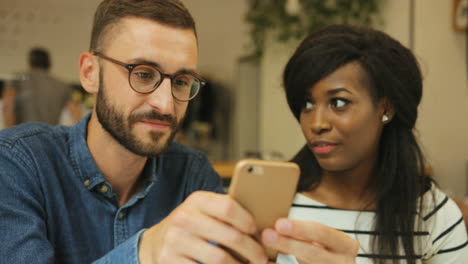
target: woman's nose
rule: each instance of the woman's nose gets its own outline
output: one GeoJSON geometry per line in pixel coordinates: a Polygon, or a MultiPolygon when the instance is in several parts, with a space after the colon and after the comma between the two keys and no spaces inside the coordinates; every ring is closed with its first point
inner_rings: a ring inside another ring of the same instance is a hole
{"type": "Polygon", "coordinates": [[[309,120],[311,129],[313,133],[318,134],[324,133],[325,132],[331,130],[331,123],[329,119],[328,108],[318,107],[317,108],[312,111],[311,111],[309,120]]]}

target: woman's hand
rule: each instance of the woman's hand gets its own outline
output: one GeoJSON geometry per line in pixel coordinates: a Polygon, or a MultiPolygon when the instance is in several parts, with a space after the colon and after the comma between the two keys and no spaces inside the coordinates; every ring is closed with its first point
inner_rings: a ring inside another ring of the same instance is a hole
{"type": "Polygon", "coordinates": [[[345,264],[354,264],[359,250],[359,244],[343,232],[315,222],[305,221],[301,221],[283,218],[278,220],[275,225],[275,229],[265,229],[262,233],[262,242],[269,247],[275,249],[284,254],[294,255],[300,264],[330,263],[345,264]]]}

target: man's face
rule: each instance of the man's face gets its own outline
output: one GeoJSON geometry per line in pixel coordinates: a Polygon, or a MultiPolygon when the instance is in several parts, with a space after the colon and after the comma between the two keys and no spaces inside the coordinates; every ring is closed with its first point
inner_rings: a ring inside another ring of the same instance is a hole
{"type": "MultiPolygon", "coordinates": [[[[104,129],[118,142],[136,155],[154,157],[164,151],[173,138],[184,117],[188,102],[181,102],[174,99],[171,92],[171,83],[167,77],[156,90],[149,94],[140,94],[132,90],[128,81],[128,70],[121,66],[100,59],[100,84],[96,104],[96,113],[99,121],[104,129]]],[[[137,18],[125,18],[111,29],[107,35],[102,53],[117,60],[130,64],[137,63],[146,63],[155,65],[163,72],[170,74],[187,71],[195,71],[197,60],[197,42],[193,31],[165,26],[149,20],[137,18]]]]}

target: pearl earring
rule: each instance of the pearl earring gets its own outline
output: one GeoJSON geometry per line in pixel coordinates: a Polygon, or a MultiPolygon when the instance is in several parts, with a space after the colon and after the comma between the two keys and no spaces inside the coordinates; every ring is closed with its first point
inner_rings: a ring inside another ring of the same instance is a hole
{"type": "Polygon", "coordinates": [[[388,116],[384,114],[382,117],[382,122],[384,122],[384,123],[388,121],[389,120],[388,116]]]}

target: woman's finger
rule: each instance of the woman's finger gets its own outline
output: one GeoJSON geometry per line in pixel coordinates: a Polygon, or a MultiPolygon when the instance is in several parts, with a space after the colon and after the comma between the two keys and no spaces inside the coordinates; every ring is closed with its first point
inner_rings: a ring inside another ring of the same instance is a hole
{"type": "Polygon", "coordinates": [[[306,263],[310,264],[315,263],[340,263],[335,261],[338,256],[338,254],[335,256],[330,252],[326,250],[323,246],[316,246],[310,242],[298,240],[282,235],[272,229],[265,229],[262,233],[261,237],[263,243],[267,246],[275,249],[284,254],[290,255],[294,255],[298,260],[301,260],[301,263],[306,263]]]}
{"type": "Polygon", "coordinates": [[[282,218],[277,221],[275,225],[275,228],[277,232],[285,236],[298,240],[318,243],[322,245],[330,251],[345,254],[356,255],[359,249],[359,244],[345,233],[316,222],[295,220],[282,218]]]}

